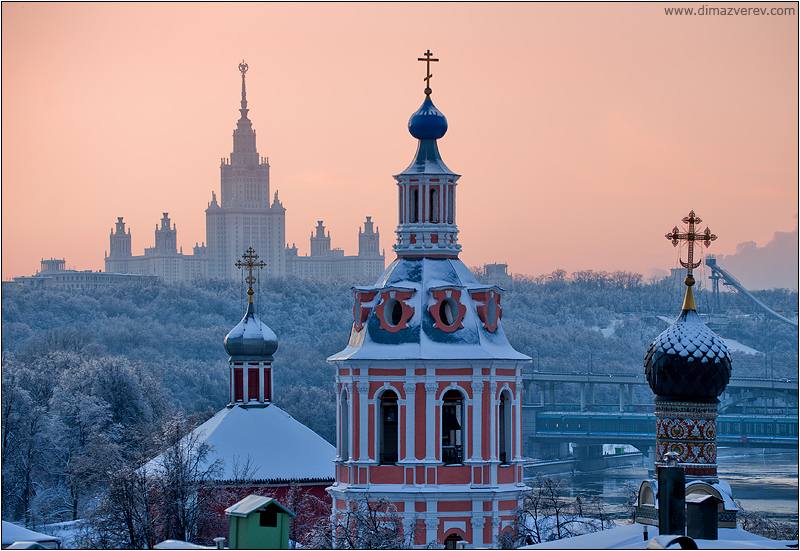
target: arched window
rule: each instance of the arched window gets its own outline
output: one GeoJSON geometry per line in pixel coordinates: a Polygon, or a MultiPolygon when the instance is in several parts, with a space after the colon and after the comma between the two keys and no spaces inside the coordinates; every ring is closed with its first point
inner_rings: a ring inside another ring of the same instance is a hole
{"type": "Polygon", "coordinates": [[[511,433],[511,428],[512,424],[511,419],[511,396],[507,389],[500,394],[499,413],[498,417],[499,423],[499,459],[501,464],[508,464],[512,458],[511,445],[512,440],[511,433]]]}
{"type": "Polygon", "coordinates": [[[403,189],[404,188],[400,187],[398,188],[399,192],[399,198],[398,202],[399,208],[399,223],[402,224],[404,223],[403,193],[403,189]]]}
{"type": "Polygon", "coordinates": [[[453,196],[454,192],[454,188],[451,184],[446,187],[446,200],[447,218],[447,223],[453,224],[454,216],[454,198],[453,196]]]}
{"type": "Polygon", "coordinates": [[[397,396],[393,390],[387,390],[379,397],[379,464],[386,465],[392,465],[396,463],[398,459],[398,409],[397,396]]]}
{"type": "Polygon", "coordinates": [[[417,223],[419,220],[419,190],[417,189],[410,190],[409,207],[409,222],[413,223],[417,223]]]}
{"type": "Polygon", "coordinates": [[[435,188],[430,190],[429,197],[429,221],[433,223],[439,223],[439,194],[438,189],[435,188]]]}
{"type": "Polygon", "coordinates": [[[443,397],[442,412],[442,460],[444,464],[463,464],[463,397],[459,391],[452,389],[445,392],[443,397]]]}
{"type": "Polygon", "coordinates": [[[447,536],[444,541],[444,549],[448,550],[449,549],[453,549],[453,550],[457,548],[457,543],[464,540],[457,534],[454,533],[447,536]]]}
{"type": "Polygon", "coordinates": [[[343,390],[341,394],[340,419],[340,456],[343,461],[346,461],[350,459],[349,445],[349,430],[350,420],[349,405],[346,391],[343,390]]]}

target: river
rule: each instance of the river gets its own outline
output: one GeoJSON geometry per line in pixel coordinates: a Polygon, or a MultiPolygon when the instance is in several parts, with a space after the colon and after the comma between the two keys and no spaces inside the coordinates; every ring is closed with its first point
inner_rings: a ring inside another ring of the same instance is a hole
{"type": "MultiPolygon", "coordinates": [[[[742,507],[749,511],[759,513],[773,520],[798,524],[798,452],[752,450],[733,448],[721,448],[718,453],[718,476],[730,483],[734,500],[740,502],[742,507]]],[[[638,489],[643,479],[653,477],[644,466],[627,466],[600,471],[567,473],[550,476],[563,478],[570,495],[601,496],[614,518],[627,518],[624,505],[632,488],[638,489]]]]}

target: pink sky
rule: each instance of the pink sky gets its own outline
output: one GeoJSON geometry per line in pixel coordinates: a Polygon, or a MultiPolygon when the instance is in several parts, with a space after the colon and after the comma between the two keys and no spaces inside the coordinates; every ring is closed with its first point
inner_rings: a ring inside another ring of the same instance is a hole
{"type": "Polygon", "coordinates": [[[700,7],[704,4],[356,3],[2,3],[2,279],[35,273],[42,257],[66,258],[68,268],[101,270],[111,228],[120,215],[132,230],[134,255],[153,245],[153,230],[164,212],[170,213],[185,253],[205,238],[205,213],[212,191],[219,191],[219,161],[230,154],[240,95],[239,61],[248,62],[247,95],[260,154],[271,159],[271,185],[287,209],[287,241],[308,254],[308,238],[317,220],[324,220],[335,245],[354,255],[359,225],[369,214],[380,228],[389,263],[397,219],[394,175],[408,166],[416,147],[406,122],[423,100],[424,64],[415,60],[428,48],[442,61],[432,65],[433,100],[450,122],[439,148],[448,167],[462,175],[457,196],[462,261],[469,265],[505,261],[513,273],[541,274],[563,269],[629,270],[647,274],[677,266],[678,253],[663,236],[693,208],[719,238],[708,252],[731,255],[742,241],[765,245],[775,233],[795,230],[798,207],[798,23],[796,3],[724,4],[729,7],[795,8],[794,16],[666,16],[665,6],[700,7]]]}

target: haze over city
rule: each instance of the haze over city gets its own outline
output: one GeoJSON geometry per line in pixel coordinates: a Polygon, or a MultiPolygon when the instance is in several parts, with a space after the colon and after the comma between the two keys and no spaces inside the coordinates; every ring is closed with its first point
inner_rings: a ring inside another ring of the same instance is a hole
{"type": "MultiPolygon", "coordinates": [[[[308,254],[308,237],[318,220],[324,220],[336,246],[354,252],[358,227],[368,215],[378,224],[389,262],[397,221],[395,175],[411,161],[417,143],[406,131],[408,118],[423,101],[425,66],[416,60],[429,48],[440,61],[432,65],[433,102],[448,118],[449,130],[438,146],[447,165],[459,174],[457,222],[466,265],[505,261],[512,273],[537,275],[555,270],[630,270],[653,276],[678,265],[678,253],[663,236],[693,208],[719,238],[707,252],[724,256],[732,272],[751,288],[797,287],[798,131],[797,16],[677,16],[664,13],[671,4],[301,3],[3,3],[2,8],[3,145],[2,279],[35,273],[41,258],[65,258],[74,269],[102,269],[110,229],[120,215],[132,231],[134,255],[153,244],[153,229],[165,211],[176,224],[183,252],[205,239],[205,208],[219,185],[219,158],[230,155],[242,86],[237,64],[247,61],[247,97],[260,155],[270,157],[271,186],[287,209],[286,241],[308,254]]],[[[796,3],[759,3],[759,7],[796,7],[796,3]]]]}

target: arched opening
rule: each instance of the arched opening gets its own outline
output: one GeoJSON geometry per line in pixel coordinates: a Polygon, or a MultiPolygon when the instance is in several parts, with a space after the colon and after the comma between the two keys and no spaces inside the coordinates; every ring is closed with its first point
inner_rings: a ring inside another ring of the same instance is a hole
{"type": "Polygon", "coordinates": [[[498,419],[499,421],[499,459],[501,464],[509,464],[512,457],[511,444],[512,440],[511,433],[511,409],[512,411],[510,393],[505,389],[501,394],[500,398],[498,419]]]}
{"type": "Polygon", "coordinates": [[[396,327],[402,319],[403,310],[400,302],[394,298],[389,298],[384,305],[384,318],[391,327],[396,327]]]}
{"type": "Polygon", "coordinates": [[[410,190],[409,207],[409,221],[412,223],[417,223],[419,220],[419,190],[417,189],[410,190]]]}
{"type": "Polygon", "coordinates": [[[447,218],[447,223],[453,224],[454,216],[454,189],[452,185],[448,185],[446,188],[447,218]]]}
{"type": "Polygon", "coordinates": [[[399,194],[398,202],[399,210],[399,224],[403,224],[404,223],[404,219],[403,198],[403,189],[404,188],[400,187],[398,188],[399,194]]]}
{"type": "Polygon", "coordinates": [[[448,297],[441,301],[439,311],[439,315],[440,319],[446,326],[451,327],[455,324],[457,319],[458,319],[459,309],[458,303],[452,298],[448,297]]]}
{"type": "Polygon", "coordinates": [[[439,190],[435,188],[430,190],[429,197],[429,221],[433,223],[439,223],[439,190]]]}
{"type": "Polygon", "coordinates": [[[457,549],[457,544],[463,540],[458,534],[452,533],[445,538],[444,543],[444,549],[457,549]]]}
{"type": "Polygon", "coordinates": [[[350,459],[349,445],[349,433],[350,417],[348,400],[346,391],[342,391],[341,395],[340,416],[340,456],[343,461],[346,461],[350,459]]]}
{"type": "Polygon", "coordinates": [[[443,397],[442,412],[442,460],[444,464],[463,464],[463,397],[459,391],[452,389],[445,392],[443,397]]]}
{"type": "Polygon", "coordinates": [[[393,390],[387,390],[379,397],[379,464],[384,465],[392,465],[396,463],[398,459],[398,409],[397,396],[393,390]]]}

